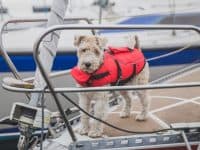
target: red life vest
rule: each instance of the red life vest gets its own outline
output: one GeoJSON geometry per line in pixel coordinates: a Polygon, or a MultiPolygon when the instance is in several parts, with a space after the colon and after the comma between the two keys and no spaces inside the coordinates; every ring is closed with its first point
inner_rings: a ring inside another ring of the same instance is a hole
{"type": "Polygon", "coordinates": [[[101,86],[110,84],[113,85],[121,85],[125,84],[130,80],[136,75],[140,73],[143,69],[145,65],[145,58],[143,54],[140,50],[136,49],[130,49],[126,47],[114,48],[116,47],[109,47],[104,53],[104,61],[100,68],[94,72],[90,74],[83,71],[77,66],[72,69],[71,72],[72,77],[76,80],[77,83],[83,86],[101,86]]]}

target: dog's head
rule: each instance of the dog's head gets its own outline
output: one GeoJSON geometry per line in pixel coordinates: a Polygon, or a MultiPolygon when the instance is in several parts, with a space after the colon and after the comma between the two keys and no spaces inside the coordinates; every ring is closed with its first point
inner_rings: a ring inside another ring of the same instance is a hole
{"type": "Polygon", "coordinates": [[[80,69],[88,73],[92,73],[98,69],[103,62],[104,54],[104,49],[106,45],[107,41],[108,40],[102,37],[90,35],[82,35],[80,36],[75,36],[74,43],[75,46],[77,47],[78,65],[80,69]]]}

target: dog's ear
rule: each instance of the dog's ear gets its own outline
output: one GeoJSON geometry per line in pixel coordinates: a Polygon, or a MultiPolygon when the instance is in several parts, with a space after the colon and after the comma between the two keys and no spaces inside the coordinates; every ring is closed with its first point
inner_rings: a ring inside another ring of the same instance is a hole
{"type": "Polygon", "coordinates": [[[102,48],[105,48],[108,41],[107,38],[103,37],[96,37],[97,45],[98,45],[102,48]]]}
{"type": "Polygon", "coordinates": [[[85,37],[84,35],[78,35],[80,36],[75,36],[74,41],[74,46],[79,46],[81,42],[85,37]]]}

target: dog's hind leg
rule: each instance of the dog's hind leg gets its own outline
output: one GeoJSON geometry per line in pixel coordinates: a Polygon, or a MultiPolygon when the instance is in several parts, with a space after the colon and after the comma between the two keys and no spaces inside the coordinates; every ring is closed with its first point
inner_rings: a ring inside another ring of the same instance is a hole
{"type": "MultiPolygon", "coordinates": [[[[105,118],[106,108],[108,100],[108,96],[107,92],[98,92],[100,93],[96,93],[95,96],[94,114],[94,116],[100,119],[104,119],[105,118]]],[[[90,132],[89,130],[88,136],[93,137],[101,137],[103,133],[103,124],[100,122],[96,120],[95,119],[91,125],[90,132]]]]}
{"type": "Polygon", "coordinates": [[[122,91],[120,92],[122,97],[123,97],[123,104],[124,102],[122,110],[120,114],[121,119],[122,118],[125,118],[130,116],[131,106],[131,102],[133,94],[129,91],[122,91]]]}
{"type": "Polygon", "coordinates": [[[150,104],[150,100],[149,91],[147,90],[143,90],[141,91],[137,91],[137,93],[142,105],[142,111],[136,116],[136,120],[141,121],[146,120],[147,118],[150,104]]]}
{"type": "MultiPolygon", "coordinates": [[[[136,120],[137,120],[141,121],[146,120],[148,113],[150,105],[150,99],[149,90],[138,90],[140,91],[136,91],[140,100],[142,105],[142,109],[141,113],[136,116],[136,120]]],[[[137,76],[136,75],[135,81],[137,85],[145,85],[149,83],[149,66],[147,62],[144,68],[141,73],[137,76]]]]}

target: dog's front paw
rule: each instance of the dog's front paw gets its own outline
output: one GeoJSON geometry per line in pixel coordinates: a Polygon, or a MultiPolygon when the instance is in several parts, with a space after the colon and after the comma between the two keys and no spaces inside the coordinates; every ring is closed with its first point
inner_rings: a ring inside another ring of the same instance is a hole
{"type": "Polygon", "coordinates": [[[83,126],[81,126],[81,127],[77,129],[77,133],[79,133],[81,135],[87,135],[89,131],[89,127],[83,126]]]}
{"type": "Polygon", "coordinates": [[[88,136],[93,138],[102,137],[102,133],[103,135],[102,131],[98,130],[90,130],[88,134],[88,136]]]}
{"type": "Polygon", "coordinates": [[[135,119],[137,121],[145,121],[147,118],[147,114],[143,113],[139,114],[138,114],[135,119]]]}
{"type": "Polygon", "coordinates": [[[126,111],[122,111],[120,114],[121,119],[122,118],[125,118],[130,117],[130,112],[126,111]]]}

